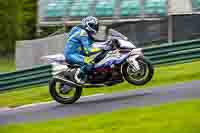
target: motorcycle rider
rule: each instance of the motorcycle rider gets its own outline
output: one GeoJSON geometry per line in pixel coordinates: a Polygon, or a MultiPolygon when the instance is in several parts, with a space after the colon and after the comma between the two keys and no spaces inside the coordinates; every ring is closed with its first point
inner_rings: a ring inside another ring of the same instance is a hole
{"type": "MultiPolygon", "coordinates": [[[[81,66],[78,72],[78,75],[75,76],[76,82],[83,84],[84,83],[87,76],[92,70],[95,62],[94,61],[90,56],[103,50],[98,48],[93,48],[92,45],[95,42],[99,40],[95,40],[93,36],[94,35],[98,32],[99,26],[99,24],[98,19],[92,16],[88,16],[90,17],[83,18],[81,22],[81,25],[76,26],[72,28],[69,34],[66,45],[65,44],[64,54],[67,62],[71,64],[78,64],[81,66]]],[[[108,46],[104,47],[104,50],[109,50],[110,48],[111,47],[108,46]]]]}

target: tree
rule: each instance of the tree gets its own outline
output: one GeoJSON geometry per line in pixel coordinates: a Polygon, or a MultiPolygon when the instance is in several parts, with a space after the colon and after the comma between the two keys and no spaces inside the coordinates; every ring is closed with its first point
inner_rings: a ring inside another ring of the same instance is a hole
{"type": "Polygon", "coordinates": [[[1,0],[0,3],[0,50],[0,54],[3,55],[14,53],[15,48],[15,44],[16,40],[27,39],[32,39],[35,37],[36,33],[36,20],[37,0],[7,0],[3,1],[1,0]]]}
{"type": "Polygon", "coordinates": [[[21,14],[23,15],[22,22],[23,27],[22,25],[23,32],[24,30],[23,37],[21,38],[26,39],[32,39],[36,37],[36,31],[37,15],[37,0],[22,0],[21,3],[21,14]]]}
{"type": "Polygon", "coordinates": [[[13,54],[15,45],[15,40],[18,40],[20,37],[21,33],[22,33],[20,28],[18,27],[20,24],[20,16],[19,11],[20,9],[19,4],[19,0],[9,0],[5,1],[0,1],[0,37],[0,54],[3,55],[7,54],[8,52],[12,52],[13,54]]]}

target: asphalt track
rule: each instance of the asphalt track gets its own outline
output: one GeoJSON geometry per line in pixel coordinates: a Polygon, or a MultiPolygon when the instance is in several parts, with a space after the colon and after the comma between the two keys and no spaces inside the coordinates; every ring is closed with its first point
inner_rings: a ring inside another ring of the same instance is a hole
{"type": "Polygon", "coordinates": [[[156,87],[148,89],[128,91],[128,92],[110,94],[100,95],[88,97],[83,97],[78,101],[74,104],[68,105],[62,105],[55,102],[51,102],[47,103],[39,104],[32,106],[20,107],[7,110],[0,110],[0,124],[6,124],[24,122],[42,121],[52,119],[66,117],[76,116],[88,114],[93,114],[103,112],[110,112],[114,110],[123,108],[132,107],[138,107],[152,105],[158,105],[162,103],[169,103],[187,99],[200,98],[200,81],[193,81],[189,83],[180,83],[175,85],[163,87],[156,87]]]}

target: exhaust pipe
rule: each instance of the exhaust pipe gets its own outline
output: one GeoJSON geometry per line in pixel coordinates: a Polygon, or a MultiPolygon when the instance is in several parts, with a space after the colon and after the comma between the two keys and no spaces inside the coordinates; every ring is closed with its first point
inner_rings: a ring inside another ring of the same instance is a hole
{"type": "Polygon", "coordinates": [[[80,87],[82,86],[71,81],[61,77],[56,77],[58,76],[54,77],[54,79],[59,80],[57,81],[63,82],[67,85],[69,85],[71,87],[80,87]]]}
{"type": "Polygon", "coordinates": [[[61,82],[62,82],[67,85],[71,87],[79,87],[88,88],[92,88],[97,87],[95,88],[102,87],[109,86],[111,85],[103,84],[85,84],[81,85],[73,82],[64,78],[56,76],[56,77],[53,78],[61,82]]]}

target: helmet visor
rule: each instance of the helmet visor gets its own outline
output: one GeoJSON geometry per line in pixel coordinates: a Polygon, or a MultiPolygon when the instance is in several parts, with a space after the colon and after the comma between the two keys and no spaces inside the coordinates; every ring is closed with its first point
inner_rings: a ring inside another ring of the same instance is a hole
{"type": "Polygon", "coordinates": [[[89,27],[91,28],[97,32],[98,32],[99,28],[99,24],[93,24],[91,23],[87,25],[91,26],[89,27]]]}

